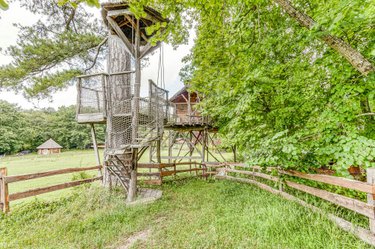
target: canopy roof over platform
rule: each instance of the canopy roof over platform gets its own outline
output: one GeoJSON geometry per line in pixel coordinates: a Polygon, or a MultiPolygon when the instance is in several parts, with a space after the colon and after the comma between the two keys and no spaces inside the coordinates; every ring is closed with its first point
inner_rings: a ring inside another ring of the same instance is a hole
{"type": "MultiPolygon", "coordinates": [[[[111,25],[108,24],[107,16],[111,16],[121,29],[129,41],[133,44],[135,37],[134,29],[136,20],[133,13],[129,10],[130,6],[129,6],[128,2],[122,1],[110,1],[102,4],[102,16],[105,24],[111,29],[111,25]]],[[[139,19],[140,27],[141,38],[140,43],[143,46],[147,44],[149,39],[154,35],[157,31],[151,34],[147,34],[146,28],[158,23],[168,22],[168,19],[163,18],[159,12],[149,7],[143,7],[146,14],[145,16],[139,19]]]]}

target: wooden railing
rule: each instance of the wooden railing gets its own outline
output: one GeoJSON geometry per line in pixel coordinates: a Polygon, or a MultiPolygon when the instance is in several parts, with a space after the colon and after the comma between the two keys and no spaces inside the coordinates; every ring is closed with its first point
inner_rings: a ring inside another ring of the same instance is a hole
{"type": "Polygon", "coordinates": [[[161,185],[164,177],[171,176],[175,176],[181,173],[187,173],[185,172],[195,173],[196,176],[205,177],[207,169],[204,164],[196,162],[177,162],[175,163],[142,163],[138,164],[138,169],[149,169],[150,172],[138,172],[137,175],[143,177],[148,177],[154,179],[148,179],[143,181],[144,183],[154,185],[161,185]],[[189,168],[185,168],[181,169],[182,166],[189,166],[189,168]],[[200,170],[202,172],[199,174],[200,170]]]}
{"type": "Polygon", "coordinates": [[[356,226],[350,222],[332,214],[328,214],[328,218],[333,221],[339,226],[345,230],[351,232],[361,239],[375,247],[375,172],[375,168],[367,169],[367,182],[363,182],[340,177],[318,174],[310,174],[289,170],[282,170],[281,168],[273,167],[264,168],[257,166],[247,166],[243,164],[230,163],[226,163],[224,168],[219,168],[216,177],[218,179],[223,179],[252,184],[272,193],[278,194],[287,199],[296,201],[304,206],[311,208],[314,211],[322,213],[323,211],[317,207],[310,204],[285,191],[285,186],[317,197],[365,216],[369,218],[369,229],[356,226]],[[283,175],[290,176],[336,186],[361,192],[367,193],[367,203],[356,199],[313,187],[293,181],[287,177],[283,177],[283,175]],[[278,188],[273,187],[259,180],[264,179],[276,183],[278,188]]]}
{"type": "Polygon", "coordinates": [[[78,172],[93,170],[101,170],[102,166],[91,166],[93,167],[74,168],[70,168],[34,173],[21,175],[7,176],[7,168],[0,168],[0,210],[5,213],[9,212],[9,202],[13,201],[50,192],[72,187],[87,183],[94,182],[92,181],[102,180],[102,176],[86,179],[73,181],[50,186],[32,189],[26,191],[9,194],[9,184],[17,182],[40,178],[45,177],[63,174],[78,172]]]}

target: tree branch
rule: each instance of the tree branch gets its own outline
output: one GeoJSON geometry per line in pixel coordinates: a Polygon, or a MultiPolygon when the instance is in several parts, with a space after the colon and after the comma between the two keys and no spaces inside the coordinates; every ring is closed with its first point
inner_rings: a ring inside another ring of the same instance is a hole
{"type": "MultiPolygon", "coordinates": [[[[321,39],[328,45],[335,50],[341,55],[355,68],[363,75],[367,76],[369,73],[374,71],[375,69],[371,62],[364,57],[360,52],[355,49],[349,44],[344,41],[338,37],[329,34],[321,36],[321,39]]],[[[301,26],[311,29],[316,25],[316,22],[309,16],[303,13],[298,10],[287,0],[273,0],[279,4],[281,8],[285,10],[290,16],[299,22],[301,26]]]]}
{"type": "Polygon", "coordinates": [[[96,53],[95,57],[91,66],[86,69],[85,68],[85,72],[89,71],[91,69],[95,66],[99,53],[101,48],[105,43],[108,39],[108,37],[105,37],[101,43],[97,46],[96,53]]]}

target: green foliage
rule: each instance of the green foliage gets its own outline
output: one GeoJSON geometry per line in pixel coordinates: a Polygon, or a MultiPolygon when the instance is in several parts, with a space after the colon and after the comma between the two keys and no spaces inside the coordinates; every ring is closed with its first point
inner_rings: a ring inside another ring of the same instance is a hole
{"type": "MultiPolygon", "coordinates": [[[[21,150],[33,150],[48,139],[52,138],[65,148],[63,149],[83,148],[91,143],[90,128],[87,126],[78,124],[75,119],[75,113],[76,111],[74,106],[66,107],[61,107],[56,111],[52,109],[36,110],[22,110],[15,105],[10,104],[4,101],[0,101],[0,149],[0,154],[17,152],[21,150]]],[[[104,126],[97,126],[97,133],[100,143],[104,140],[104,126]]]]}
{"type": "Polygon", "coordinates": [[[1,154],[8,151],[19,151],[22,147],[22,143],[19,137],[19,131],[23,128],[25,124],[19,114],[21,110],[15,105],[10,104],[4,101],[0,100],[0,140],[0,152],[1,154]]]}
{"type": "MultiPolygon", "coordinates": [[[[373,24],[375,20],[373,1],[332,1],[325,3],[313,0],[298,0],[292,1],[296,8],[314,18],[320,24],[311,31],[302,27],[273,2],[248,0],[249,1],[185,1],[174,4],[167,0],[155,1],[155,6],[160,6],[164,14],[172,16],[171,20],[172,26],[177,22],[183,30],[187,30],[195,17],[197,29],[197,36],[192,52],[185,60],[188,64],[181,73],[185,81],[204,96],[202,107],[205,113],[213,117],[220,129],[228,138],[228,143],[237,144],[250,164],[271,165],[280,165],[291,168],[305,169],[330,165],[337,170],[339,174],[345,174],[347,166],[375,167],[374,127],[375,121],[374,116],[362,116],[363,113],[372,113],[374,109],[375,73],[365,77],[361,75],[340,55],[325,45],[321,39],[323,30],[339,37],[356,49],[374,64],[373,54],[375,39],[373,24]],[[175,18],[182,15],[182,19],[175,18]]],[[[184,41],[178,38],[184,32],[169,29],[171,37],[176,41],[184,41]]]]}
{"type": "Polygon", "coordinates": [[[5,10],[7,10],[9,7],[8,3],[4,0],[0,0],[0,9],[5,10]]]}
{"type": "MultiPolygon", "coordinates": [[[[40,20],[34,26],[25,26],[18,24],[16,26],[19,30],[17,43],[7,48],[5,53],[13,58],[13,62],[9,64],[0,67],[0,89],[10,89],[22,91],[27,97],[40,98],[47,96],[72,84],[74,77],[84,72],[86,68],[90,68],[95,59],[96,47],[101,41],[105,35],[105,31],[98,21],[81,6],[74,7],[70,4],[59,5],[56,1],[39,1],[33,0],[20,3],[22,7],[39,16],[40,20]]],[[[99,59],[93,70],[100,68],[102,56],[99,56],[99,59]]]]}
{"type": "Polygon", "coordinates": [[[89,6],[91,7],[95,7],[99,8],[100,6],[99,0],[58,0],[58,4],[61,6],[68,4],[70,4],[72,7],[77,8],[80,3],[85,3],[89,6]]]}

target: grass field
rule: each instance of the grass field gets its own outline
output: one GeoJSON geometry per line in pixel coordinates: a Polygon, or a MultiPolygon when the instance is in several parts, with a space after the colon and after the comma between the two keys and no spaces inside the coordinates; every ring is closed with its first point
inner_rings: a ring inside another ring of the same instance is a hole
{"type": "MultiPolygon", "coordinates": [[[[54,192],[14,202],[11,207],[11,213],[0,218],[0,248],[117,248],[123,246],[127,248],[371,248],[355,237],[341,230],[322,215],[313,213],[304,207],[276,196],[250,185],[222,181],[189,179],[175,182],[168,182],[159,188],[163,190],[163,197],[155,203],[143,206],[129,207],[124,206],[124,194],[120,192],[110,192],[96,184],[87,185],[54,192]]],[[[60,155],[40,156],[34,154],[21,157],[8,157],[0,160],[1,167],[7,167],[10,175],[15,175],[71,167],[82,167],[96,165],[93,151],[68,151],[60,155]]],[[[29,188],[51,185],[72,180],[73,174],[68,174],[11,184],[10,192],[24,191],[29,188]]],[[[97,175],[94,170],[91,175],[97,175]]]]}
{"type": "MultiPolygon", "coordinates": [[[[8,170],[8,175],[17,175],[31,173],[42,172],[59,169],[74,167],[80,167],[95,166],[96,162],[93,150],[81,150],[77,151],[66,151],[61,154],[43,156],[35,154],[35,153],[23,156],[10,156],[0,159],[0,167],[6,167],[8,170]]],[[[28,189],[47,186],[72,181],[75,174],[69,174],[59,175],[36,179],[9,184],[9,192],[13,193],[27,190],[28,189]]],[[[58,197],[62,194],[62,192],[66,193],[70,191],[69,189],[56,192],[49,193],[41,195],[39,198],[47,199],[51,198],[58,197]]],[[[97,171],[91,171],[87,174],[93,175],[97,175],[97,171]]],[[[20,201],[11,202],[13,205],[22,202],[20,201]]]]}
{"type": "Polygon", "coordinates": [[[252,186],[233,182],[196,180],[192,179],[174,183],[168,183],[162,186],[163,198],[149,205],[125,207],[122,193],[110,193],[106,190],[97,186],[76,188],[72,193],[59,200],[49,201],[35,201],[17,206],[10,215],[0,220],[0,248],[118,248],[128,246],[122,248],[371,248],[350,234],[344,232],[324,217],[296,204],[252,186]]]}

